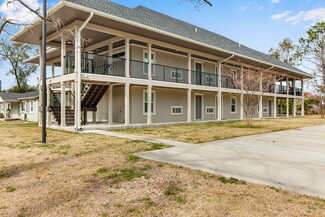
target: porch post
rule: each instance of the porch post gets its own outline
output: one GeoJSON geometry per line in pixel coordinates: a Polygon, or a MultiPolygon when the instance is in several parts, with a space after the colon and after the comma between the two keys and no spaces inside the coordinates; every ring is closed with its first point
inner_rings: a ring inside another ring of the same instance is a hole
{"type": "Polygon", "coordinates": [[[243,78],[244,74],[243,76],[244,72],[244,69],[242,65],[241,67],[241,86],[240,101],[240,120],[243,120],[244,118],[244,102],[243,104],[244,100],[244,91],[243,87],[244,83],[243,84],[244,80],[243,82],[244,76],[243,78]]]}
{"type": "Polygon", "coordinates": [[[289,117],[289,99],[287,96],[286,101],[286,117],[289,117]]]}
{"type": "Polygon", "coordinates": [[[260,77],[261,75],[260,79],[259,88],[260,93],[259,100],[259,119],[262,119],[263,117],[263,96],[262,98],[263,94],[262,92],[263,90],[263,82],[262,84],[263,78],[262,80],[263,76],[263,74],[261,71],[260,77]]]}
{"type": "Polygon", "coordinates": [[[66,47],[66,40],[62,35],[61,40],[61,75],[62,77],[65,73],[65,63],[66,47]]]}
{"type": "Polygon", "coordinates": [[[55,66],[53,62],[51,65],[51,77],[54,78],[55,70],[55,66]]]}
{"type": "Polygon", "coordinates": [[[273,117],[276,118],[277,116],[277,111],[278,113],[277,108],[277,96],[275,96],[273,100],[273,117]]]}
{"type": "Polygon", "coordinates": [[[222,70],[221,67],[221,62],[218,62],[218,67],[217,65],[218,73],[218,95],[217,100],[218,100],[217,104],[218,110],[217,120],[220,121],[222,120],[222,104],[221,106],[222,100],[221,83],[222,70]]]}
{"type": "Polygon", "coordinates": [[[293,116],[296,117],[296,98],[293,98],[293,106],[292,107],[293,111],[291,112],[293,112],[293,116]]]}
{"type": "Polygon", "coordinates": [[[61,127],[65,127],[66,125],[66,86],[65,82],[61,82],[61,127]]]}
{"type": "Polygon", "coordinates": [[[113,124],[113,86],[111,83],[108,90],[108,124],[111,125],[113,124]]]}
{"type": "Polygon", "coordinates": [[[81,115],[81,102],[80,98],[81,88],[81,37],[78,33],[78,28],[80,28],[76,26],[75,29],[75,42],[76,40],[75,47],[75,130],[78,131],[81,127],[81,121],[80,123],[81,115]],[[79,61],[80,59],[80,63],[79,61]]]}
{"type": "Polygon", "coordinates": [[[126,126],[129,125],[129,109],[130,111],[129,103],[129,99],[130,93],[129,88],[130,90],[130,85],[131,84],[127,83],[123,86],[125,86],[125,124],[126,126]]]}
{"type": "Polygon", "coordinates": [[[192,90],[189,88],[187,91],[187,122],[192,122],[192,102],[191,98],[192,100],[191,94],[192,96],[192,90]]]}
{"type": "Polygon", "coordinates": [[[188,71],[188,84],[191,85],[192,83],[192,77],[191,79],[192,75],[192,71],[191,67],[192,69],[191,60],[191,53],[188,53],[187,65],[188,71]]]}
{"type": "Polygon", "coordinates": [[[192,122],[192,95],[191,84],[192,78],[191,80],[192,73],[191,57],[191,53],[188,53],[187,63],[188,73],[188,83],[190,86],[188,90],[187,91],[187,122],[192,122]]]}
{"type": "Polygon", "coordinates": [[[151,107],[152,101],[152,86],[150,85],[148,85],[147,90],[147,106],[148,104],[147,109],[147,124],[152,124],[152,105],[151,107]]]}
{"type": "Polygon", "coordinates": [[[46,111],[45,111],[47,114],[47,126],[50,126],[51,124],[51,112],[49,111],[50,103],[50,93],[51,85],[48,84],[47,87],[47,97],[48,101],[47,99],[46,111]]]}
{"type": "Polygon", "coordinates": [[[151,81],[152,79],[152,58],[151,60],[152,52],[152,44],[150,43],[149,42],[147,46],[148,62],[148,80],[151,81]]]}
{"type": "Polygon", "coordinates": [[[126,58],[125,65],[125,74],[126,78],[130,78],[130,45],[129,47],[130,40],[129,38],[125,38],[125,60],[126,58]]]}
{"type": "Polygon", "coordinates": [[[301,83],[301,89],[302,93],[301,106],[301,116],[305,116],[304,103],[305,98],[304,97],[304,83],[302,78],[301,83]]]}

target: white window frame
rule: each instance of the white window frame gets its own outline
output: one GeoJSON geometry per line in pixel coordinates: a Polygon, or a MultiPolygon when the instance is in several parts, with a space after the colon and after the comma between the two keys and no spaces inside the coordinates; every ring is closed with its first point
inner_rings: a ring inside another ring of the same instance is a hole
{"type": "Polygon", "coordinates": [[[183,115],[183,106],[171,106],[171,115],[183,115]],[[178,109],[179,107],[181,109],[181,113],[174,113],[173,111],[174,109],[178,109]]]}
{"type": "Polygon", "coordinates": [[[29,113],[34,113],[34,101],[29,101],[29,113]]]}
{"type": "Polygon", "coordinates": [[[207,106],[205,110],[205,114],[210,115],[214,115],[215,113],[215,107],[211,106],[207,106]],[[208,112],[208,109],[213,109],[213,112],[208,112]]]}
{"type": "Polygon", "coordinates": [[[269,113],[269,111],[268,107],[263,107],[262,110],[263,113],[269,113]],[[264,110],[265,109],[267,110],[264,110]]]}
{"type": "Polygon", "coordinates": [[[24,100],[21,104],[21,112],[26,112],[26,103],[24,100]]]}
{"type": "Polygon", "coordinates": [[[214,77],[211,77],[208,75],[205,76],[206,80],[206,83],[209,83],[209,77],[211,79],[213,80],[211,81],[210,82],[211,83],[213,83],[214,85],[215,81],[214,77]]]}
{"type": "MultiPolygon", "coordinates": [[[[148,56],[148,50],[145,50],[144,48],[143,52],[143,56],[142,58],[144,63],[145,63],[148,63],[148,68],[149,66],[149,60],[148,58],[147,62],[146,61],[145,56],[146,52],[148,56]]],[[[152,51],[151,54],[153,55],[152,64],[155,64],[156,62],[156,52],[152,51]]],[[[156,76],[156,71],[154,66],[152,69],[152,76],[156,76]]],[[[147,71],[146,73],[143,67],[143,75],[146,76],[148,75],[147,71]]]]}
{"type": "MultiPolygon", "coordinates": [[[[170,77],[171,79],[175,79],[176,81],[176,69],[171,69],[170,72],[170,77]]],[[[182,80],[183,76],[183,71],[177,71],[178,74],[180,74],[180,77],[178,77],[178,80],[182,80]]]]}
{"type": "Polygon", "coordinates": [[[232,96],[230,99],[230,113],[234,114],[237,113],[237,97],[232,96]],[[232,104],[233,106],[232,101],[234,98],[235,100],[235,111],[232,111],[232,104]]]}
{"type": "MultiPolygon", "coordinates": [[[[156,91],[154,90],[152,90],[153,97],[154,99],[152,100],[153,106],[153,108],[152,115],[156,115],[156,91]]],[[[145,112],[145,95],[147,92],[147,90],[143,90],[143,100],[142,104],[143,108],[143,115],[147,115],[147,112],[145,112]]]]}

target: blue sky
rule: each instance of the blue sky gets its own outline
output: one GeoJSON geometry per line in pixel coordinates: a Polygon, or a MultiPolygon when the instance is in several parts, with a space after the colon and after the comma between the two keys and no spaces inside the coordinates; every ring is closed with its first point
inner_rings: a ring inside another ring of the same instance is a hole
{"type": "MultiPolygon", "coordinates": [[[[131,1],[123,0],[111,0],[114,2],[130,7],[134,7],[141,5],[206,29],[222,35],[257,50],[267,53],[271,47],[275,47],[283,38],[288,37],[297,42],[299,38],[304,36],[307,29],[314,23],[320,21],[325,21],[325,0],[230,0],[211,0],[213,7],[203,5],[198,8],[194,8],[192,4],[183,0],[135,0],[131,1]]],[[[4,89],[14,85],[14,78],[6,75],[6,66],[0,72],[0,77],[4,89]]],[[[6,10],[2,4],[0,11],[1,16],[16,16],[15,11],[6,10]]],[[[24,0],[34,6],[39,4],[37,0],[24,0]]],[[[36,74],[30,80],[30,84],[37,84],[36,74]]],[[[58,2],[57,0],[53,0],[48,3],[49,7],[58,2]]]]}

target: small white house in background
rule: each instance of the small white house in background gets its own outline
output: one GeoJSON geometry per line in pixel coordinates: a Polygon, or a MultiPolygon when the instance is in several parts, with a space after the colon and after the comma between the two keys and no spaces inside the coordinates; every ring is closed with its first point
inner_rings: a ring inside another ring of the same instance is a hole
{"type": "Polygon", "coordinates": [[[39,92],[37,91],[32,91],[34,92],[20,93],[0,93],[0,117],[2,117],[6,120],[12,120],[17,119],[35,122],[38,122],[38,116],[39,92]]]}

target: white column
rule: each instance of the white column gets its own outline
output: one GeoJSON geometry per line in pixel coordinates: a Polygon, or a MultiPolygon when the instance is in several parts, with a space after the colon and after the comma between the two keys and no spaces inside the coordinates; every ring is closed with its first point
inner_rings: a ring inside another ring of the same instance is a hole
{"type": "Polygon", "coordinates": [[[292,105],[293,109],[292,107],[293,111],[293,116],[296,117],[296,98],[293,98],[293,107],[292,105]]]}
{"type": "Polygon", "coordinates": [[[131,39],[127,38],[125,40],[125,60],[126,58],[125,65],[125,74],[126,78],[130,78],[130,45],[129,47],[130,40],[131,39]]]}
{"type": "Polygon", "coordinates": [[[75,76],[75,130],[78,131],[81,127],[81,102],[80,98],[81,88],[81,37],[78,33],[78,28],[76,25],[75,30],[75,73],[76,71],[75,76]]]}
{"type": "Polygon", "coordinates": [[[218,95],[217,99],[218,101],[217,103],[218,107],[218,111],[217,120],[220,121],[222,120],[222,104],[221,106],[222,100],[221,83],[222,70],[221,69],[221,62],[219,62],[218,65],[218,95]]]}
{"type": "Polygon", "coordinates": [[[51,86],[49,85],[47,85],[47,100],[48,98],[47,102],[46,111],[45,111],[47,114],[47,126],[50,126],[51,124],[51,120],[52,122],[51,117],[51,112],[49,111],[50,103],[50,97],[51,91],[50,93],[51,86]]]}
{"type": "Polygon", "coordinates": [[[191,67],[192,69],[191,64],[191,53],[188,53],[188,60],[187,58],[188,62],[187,60],[188,75],[188,84],[190,84],[191,86],[192,80],[192,71],[191,67]]]}
{"type": "Polygon", "coordinates": [[[301,116],[305,116],[304,103],[304,83],[302,78],[301,83],[302,94],[302,98],[301,102],[302,100],[301,105],[301,116]]]}
{"type": "Polygon", "coordinates": [[[192,91],[193,90],[189,89],[187,91],[187,122],[192,122],[192,100],[190,99],[192,99],[191,95],[192,97],[192,91]]]}
{"type": "Polygon", "coordinates": [[[66,48],[66,40],[62,35],[61,40],[61,76],[63,76],[65,72],[65,64],[66,48]]]}
{"type": "Polygon", "coordinates": [[[259,87],[260,94],[259,99],[259,117],[260,119],[263,118],[263,92],[262,94],[263,88],[263,74],[261,71],[261,75],[259,87]]]}
{"type": "Polygon", "coordinates": [[[108,90],[108,124],[112,125],[113,123],[113,86],[111,83],[108,90]]]}
{"type": "Polygon", "coordinates": [[[244,88],[243,84],[244,85],[243,81],[244,79],[244,69],[242,65],[241,68],[241,86],[240,101],[240,120],[243,120],[244,118],[244,89],[242,88],[244,88]]]}
{"type": "Polygon", "coordinates": [[[53,62],[51,65],[51,77],[54,78],[55,70],[55,66],[53,62]]]}
{"type": "Polygon", "coordinates": [[[286,117],[289,117],[289,99],[287,96],[286,101],[286,117]]]}
{"type": "Polygon", "coordinates": [[[152,106],[151,108],[152,100],[152,87],[150,84],[147,88],[147,105],[148,103],[147,110],[147,124],[152,124],[152,106]]]}
{"type": "Polygon", "coordinates": [[[148,63],[148,80],[151,81],[152,79],[152,58],[151,60],[152,52],[152,44],[150,43],[148,43],[147,47],[148,63]]]}
{"type": "Polygon", "coordinates": [[[277,97],[275,96],[273,100],[273,117],[276,118],[277,116],[277,97]]]}
{"type": "Polygon", "coordinates": [[[65,82],[61,82],[61,127],[65,127],[66,125],[66,114],[65,116],[66,112],[66,86],[65,82]]]}
{"type": "Polygon", "coordinates": [[[130,117],[129,114],[130,107],[129,106],[129,100],[130,92],[129,88],[130,90],[130,85],[131,84],[127,83],[123,86],[125,86],[125,124],[126,126],[129,125],[130,122],[129,117],[130,117]]]}
{"type": "Polygon", "coordinates": [[[286,93],[288,96],[289,92],[289,79],[290,78],[286,77],[286,93]]]}

